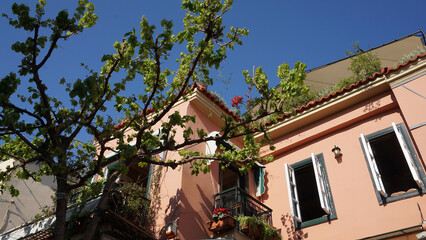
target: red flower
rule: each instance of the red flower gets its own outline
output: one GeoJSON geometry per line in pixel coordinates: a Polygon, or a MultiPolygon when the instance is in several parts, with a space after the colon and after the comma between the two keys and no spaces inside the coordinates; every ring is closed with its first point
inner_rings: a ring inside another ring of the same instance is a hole
{"type": "Polygon", "coordinates": [[[229,211],[225,208],[217,208],[219,209],[214,209],[213,214],[224,213],[225,214],[229,214],[229,211]]]}
{"type": "Polygon", "coordinates": [[[240,105],[241,101],[242,103],[243,97],[239,96],[235,96],[233,100],[232,98],[231,106],[233,107],[237,107],[239,103],[240,105]]]}
{"type": "Polygon", "coordinates": [[[231,213],[225,208],[216,208],[218,209],[214,209],[212,213],[212,219],[221,219],[225,216],[231,213]]]}

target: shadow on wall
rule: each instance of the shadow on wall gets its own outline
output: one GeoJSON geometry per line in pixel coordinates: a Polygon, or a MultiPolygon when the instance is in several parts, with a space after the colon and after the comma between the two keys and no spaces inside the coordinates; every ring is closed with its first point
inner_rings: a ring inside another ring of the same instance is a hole
{"type": "Polygon", "coordinates": [[[287,215],[282,215],[281,219],[283,226],[285,229],[285,233],[282,231],[281,233],[283,238],[282,239],[284,240],[285,238],[285,234],[287,234],[287,239],[290,240],[300,240],[307,239],[308,237],[308,233],[304,233],[303,230],[296,230],[294,226],[294,221],[290,214],[285,214],[287,215]]]}
{"type": "Polygon", "coordinates": [[[168,222],[175,221],[178,219],[179,215],[179,206],[181,199],[181,189],[177,189],[176,194],[172,197],[169,199],[169,203],[166,208],[165,213],[166,214],[165,218],[165,222],[164,227],[160,230],[159,235],[161,239],[166,239],[166,226],[168,222]]]}
{"type": "Polygon", "coordinates": [[[210,233],[207,229],[207,221],[205,217],[202,216],[210,216],[213,206],[212,201],[212,197],[207,197],[201,187],[197,184],[198,193],[190,194],[193,196],[201,196],[197,201],[197,207],[202,208],[198,210],[193,208],[194,201],[189,199],[192,196],[187,196],[183,191],[181,201],[182,202],[181,207],[182,205],[181,213],[179,218],[178,228],[182,239],[202,239],[210,237],[210,233]],[[184,223],[191,223],[183,225],[179,223],[184,223]]]}

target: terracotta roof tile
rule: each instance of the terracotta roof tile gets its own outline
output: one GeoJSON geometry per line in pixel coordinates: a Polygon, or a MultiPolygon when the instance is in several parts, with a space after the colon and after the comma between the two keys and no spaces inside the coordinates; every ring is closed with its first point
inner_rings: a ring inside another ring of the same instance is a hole
{"type": "MultiPolygon", "coordinates": [[[[402,64],[397,64],[399,65],[395,68],[391,68],[385,67],[379,72],[374,73],[373,76],[367,77],[366,79],[357,81],[357,82],[352,84],[348,87],[344,87],[341,89],[320,98],[321,99],[316,99],[309,102],[307,104],[295,109],[296,113],[299,113],[309,109],[319,104],[332,99],[352,90],[358,87],[366,84],[377,79],[379,77],[390,74],[391,73],[397,71],[413,62],[416,62],[418,59],[426,57],[426,53],[422,54],[418,54],[414,59],[410,59],[406,61],[406,62],[402,64]]],[[[290,115],[286,114],[288,115],[286,117],[282,117],[281,120],[283,120],[290,115]]]]}

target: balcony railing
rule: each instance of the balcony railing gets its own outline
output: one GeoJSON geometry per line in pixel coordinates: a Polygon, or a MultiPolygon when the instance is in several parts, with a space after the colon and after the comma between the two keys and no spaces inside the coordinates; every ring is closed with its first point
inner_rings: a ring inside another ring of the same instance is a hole
{"type": "Polygon", "coordinates": [[[214,208],[225,208],[229,210],[231,216],[237,217],[240,215],[261,217],[271,225],[272,225],[272,209],[271,209],[256,199],[251,196],[245,191],[238,187],[234,187],[214,195],[214,208]]]}

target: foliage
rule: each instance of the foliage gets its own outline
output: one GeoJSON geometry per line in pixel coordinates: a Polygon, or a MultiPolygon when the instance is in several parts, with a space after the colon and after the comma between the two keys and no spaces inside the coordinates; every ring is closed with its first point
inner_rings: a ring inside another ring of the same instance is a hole
{"type": "Polygon", "coordinates": [[[4,14],[11,26],[28,32],[31,36],[12,45],[12,50],[22,55],[21,65],[16,73],[11,73],[0,80],[0,160],[5,161],[12,158],[17,162],[0,173],[0,191],[8,189],[14,195],[19,194],[13,186],[6,183],[13,176],[23,179],[31,178],[38,181],[42,175],[53,175],[57,178],[55,239],[65,239],[65,217],[68,204],[67,196],[73,191],[87,185],[88,181],[96,174],[102,175],[102,170],[109,162],[105,155],[115,151],[120,163],[116,170],[124,173],[135,155],[140,165],[153,164],[173,168],[186,164],[190,165],[193,174],[209,171],[208,159],[227,163],[243,161],[247,163],[239,170],[246,171],[257,161],[272,161],[270,156],[263,158],[259,157],[259,147],[269,141],[268,127],[260,120],[277,121],[277,117],[291,110],[286,104],[307,93],[308,87],[303,84],[306,65],[297,62],[292,70],[287,63],[278,67],[279,87],[270,87],[268,78],[261,68],[257,68],[253,76],[244,70],[245,80],[249,87],[258,93],[259,97],[251,99],[247,104],[250,109],[256,106],[254,110],[240,114],[238,119],[228,115],[222,116],[224,122],[219,136],[208,136],[204,130],[190,128],[196,121],[195,116],[183,116],[173,109],[177,103],[188,98],[193,84],[213,85],[211,70],[219,68],[229,51],[242,44],[242,37],[247,36],[248,30],[243,28],[225,27],[222,16],[231,9],[233,0],[182,0],[182,7],[187,13],[183,20],[185,28],[181,32],[173,33],[173,22],[168,20],[160,21],[161,30],[149,23],[147,17],[142,17],[139,32],[134,29],[126,33],[123,40],[113,45],[116,53],[104,55],[101,60],[105,65],[97,71],[92,69],[85,78],[72,80],[61,79],[60,99],[55,98],[48,90],[53,80],[48,77],[46,65],[57,48],[59,43],[81,33],[95,24],[97,20],[93,4],[86,0],[79,0],[76,9],[72,12],[60,10],[54,18],[47,18],[44,9],[47,1],[39,0],[33,13],[26,4],[12,4],[12,17],[4,14]],[[245,148],[231,151],[227,149],[209,156],[193,151],[185,150],[190,146],[212,140],[226,141],[241,137],[245,148]],[[177,44],[186,46],[185,51],[180,53],[176,70],[163,67],[177,44]],[[117,125],[107,113],[114,110],[106,108],[113,104],[116,112],[125,116],[126,120],[117,125]],[[143,87],[143,91],[131,93],[124,92],[127,83],[137,80],[143,87]],[[158,154],[167,150],[179,151],[180,157],[176,159],[158,159],[158,154]],[[26,165],[37,162],[40,167],[37,171],[30,171],[26,165]],[[264,139],[259,143],[255,141],[254,134],[264,133],[264,139]],[[81,141],[82,133],[89,134],[92,140],[81,141]],[[115,76],[118,71],[126,73],[124,78],[115,76]],[[135,140],[134,147],[127,144],[135,140]]]}
{"type": "MultiPolygon", "coordinates": [[[[400,60],[397,62],[402,64],[406,63],[406,61],[410,59],[414,59],[417,55],[422,54],[426,52],[426,47],[419,47],[415,50],[414,50],[407,54],[400,60]]],[[[397,66],[397,64],[393,64],[395,65],[392,67],[396,68],[397,66]]]]}
{"type": "Polygon", "coordinates": [[[229,214],[230,214],[229,210],[225,208],[217,208],[219,209],[214,209],[212,213],[212,219],[215,220],[219,219],[223,219],[223,217],[229,214]]]}
{"type": "Polygon", "coordinates": [[[87,202],[99,196],[102,192],[104,186],[105,180],[106,179],[101,179],[101,180],[94,182],[88,184],[82,187],[71,192],[69,198],[68,202],[70,206],[74,206],[73,205],[77,206],[80,210],[84,207],[87,202]]]}
{"type": "Polygon", "coordinates": [[[350,65],[348,69],[352,72],[352,75],[346,78],[340,80],[333,88],[335,90],[339,90],[343,88],[343,87],[347,87],[351,84],[356,82],[359,80],[364,80],[366,77],[371,76],[376,72],[379,72],[381,69],[381,62],[379,58],[370,52],[363,52],[359,47],[359,41],[353,44],[353,49],[346,52],[346,56],[352,56],[350,65]]]}
{"type": "Polygon", "coordinates": [[[83,209],[85,208],[87,202],[96,198],[99,197],[102,192],[105,180],[98,180],[100,181],[93,182],[71,192],[70,194],[68,203],[73,210],[67,225],[67,230],[66,239],[71,239],[72,235],[78,232],[80,228],[87,224],[88,219],[91,212],[83,209]]]}
{"type": "Polygon", "coordinates": [[[111,203],[114,210],[119,214],[127,219],[134,221],[136,225],[141,223],[144,219],[149,210],[150,201],[145,197],[146,192],[146,188],[137,183],[125,183],[120,186],[114,189],[112,196],[111,203]]]}
{"type": "Polygon", "coordinates": [[[251,216],[239,215],[237,218],[238,223],[239,221],[240,226],[248,226],[249,230],[250,228],[252,229],[257,227],[258,226],[262,225],[263,223],[262,219],[259,218],[255,216],[251,216]]]}
{"type": "Polygon", "coordinates": [[[281,234],[279,233],[275,227],[268,224],[263,224],[263,231],[264,240],[271,240],[275,238],[277,238],[281,240],[282,238],[281,234]]]}
{"type": "Polygon", "coordinates": [[[248,228],[248,233],[249,235],[253,235],[255,231],[255,229],[260,229],[261,232],[264,240],[271,240],[275,238],[281,239],[282,237],[280,233],[278,232],[276,228],[268,224],[266,220],[261,217],[240,215],[236,218],[238,222],[241,227],[247,226],[248,228]]]}
{"type": "Polygon", "coordinates": [[[376,56],[369,52],[364,52],[358,47],[358,41],[353,44],[353,49],[346,51],[346,55],[351,57],[351,61],[350,65],[348,69],[352,72],[351,76],[341,79],[334,85],[330,87],[319,90],[310,90],[305,94],[301,95],[297,98],[292,101],[288,102],[289,107],[298,107],[310,101],[320,98],[336,91],[338,91],[345,87],[349,87],[351,84],[355,83],[360,80],[363,80],[367,77],[372,76],[375,72],[379,72],[381,69],[381,63],[380,59],[376,56]]]}

